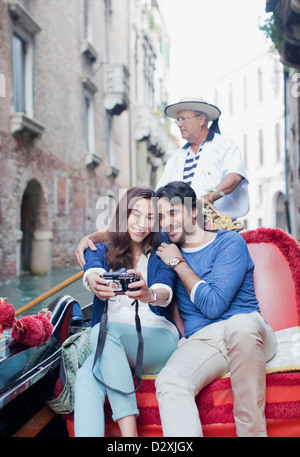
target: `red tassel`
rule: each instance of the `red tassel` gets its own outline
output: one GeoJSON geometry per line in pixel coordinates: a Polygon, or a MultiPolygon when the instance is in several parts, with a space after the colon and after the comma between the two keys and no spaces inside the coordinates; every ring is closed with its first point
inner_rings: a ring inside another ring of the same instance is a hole
{"type": "Polygon", "coordinates": [[[44,338],[43,342],[45,342],[49,340],[52,334],[53,330],[53,326],[50,321],[49,318],[50,320],[51,313],[44,314],[43,312],[42,312],[37,315],[33,316],[35,318],[41,321],[43,326],[45,335],[44,338]]]}
{"type": "Polygon", "coordinates": [[[18,320],[16,320],[13,326],[11,333],[11,337],[15,340],[24,344],[32,347],[36,347],[40,346],[43,342],[45,337],[45,333],[43,324],[41,320],[37,319],[33,316],[26,316],[18,320]]]}
{"type": "Polygon", "coordinates": [[[4,332],[2,331],[4,330],[12,328],[15,318],[15,311],[14,307],[10,304],[5,301],[8,299],[0,297],[0,333],[4,332]]]}
{"type": "Polygon", "coordinates": [[[29,346],[36,347],[49,340],[53,331],[53,326],[50,321],[51,316],[51,312],[46,309],[41,311],[38,315],[26,316],[18,320],[16,319],[14,307],[6,302],[7,298],[0,298],[0,338],[4,329],[12,329],[11,333],[11,337],[15,340],[29,346]]]}

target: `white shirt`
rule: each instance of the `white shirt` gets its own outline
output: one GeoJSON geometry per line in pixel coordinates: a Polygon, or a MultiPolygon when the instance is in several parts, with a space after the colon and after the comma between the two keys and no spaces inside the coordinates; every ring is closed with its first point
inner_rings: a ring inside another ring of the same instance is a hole
{"type": "MultiPolygon", "coordinates": [[[[206,141],[203,146],[191,185],[199,198],[206,194],[209,189],[218,185],[228,173],[236,173],[240,175],[244,178],[233,192],[215,201],[214,206],[222,213],[230,216],[235,219],[244,215],[249,211],[248,179],[246,173],[239,148],[232,140],[215,133],[212,141],[206,141]]],[[[163,173],[157,185],[157,189],[173,181],[182,181],[185,162],[188,150],[183,148],[180,148],[172,154],[167,162],[163,173]]]]}

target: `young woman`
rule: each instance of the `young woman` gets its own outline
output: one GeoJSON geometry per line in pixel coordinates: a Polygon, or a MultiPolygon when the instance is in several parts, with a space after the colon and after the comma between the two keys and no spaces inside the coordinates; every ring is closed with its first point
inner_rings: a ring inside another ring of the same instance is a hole
{"type": "Polygon", "coordinates": [[[103,387],[94,376],[92,371],[98,336],[100,319],[103,312],[105,302],[108,298],[108,323],[106,339],[103,351],[94,368],[95,375],[107,385],[125,392],[132,392],[134,388],[131,368],[135,368],[138,340],[135,323],[135,308],[132,304],[134,300],[138,299],[144,346],[143,361],[143,373],[158,373],[176,348],[179,337],[179,333],[175,325],[171,322],[166,309],[172,298],[173,283],[176,277],[172,269],[161,261],[156,254],[156,250],[160,243],[159,239],[157,210],[154,204],[154,192],[150,189],[142,187],[135,187],[128,190],[119,203],[108,234],[108,242],[97,244],[97,251],[87,250],[85,254],[85,267],[84,280],[94,295],[91,338],[92,353],[77,373],[75,385],[75,436],[104,436],[104,401],[107,393],[113,414],[113,418],[118,424],[122,436],[137,436],[136,417],[138,413],[135,394],[124,395],[103,387]],[[131,273],[138,275],[141,279],[129,285],[129,290],[123,295],[116,295],[113,288],[109,287],[101,275],[105,272],[118,270],[125,267],[131,273]]]}

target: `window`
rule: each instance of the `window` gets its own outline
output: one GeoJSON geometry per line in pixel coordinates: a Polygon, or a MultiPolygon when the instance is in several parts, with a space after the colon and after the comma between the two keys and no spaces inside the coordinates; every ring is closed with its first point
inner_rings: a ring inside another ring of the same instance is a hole
{"type": "Polygon", "coordinates": [[[276,151],[276,160],[279,161],[281,157],[281,153],[280,136],[280,125],[277,123],[275,127],[275,133],[276,151]]]}
{"type": "Polygon", "coordinates": [[[285,200],[284,196],[282,192],[279,192],[276,199],[276,223],[275,221],[276,227],[282,228],[280,229],[285,230],[286,230],[286,217],[285,200]]]}
{"type": "Polygon", "coordinates": [[[85,91],[84,94],[84,121],[85,143],[86,153],[94,153],[95,147],[95,141],[94,118],[94,106],[93,95],[85,91]]]}
{"type": "Polygon", "coordinates": [[[89,78],[85,78],[82,80],[83,88],[83,123],[84,131],[85,161],[87,166],[94,168],[100,164],[102,159],[100,155],[96,151],[96,142],[95,137],[96,133],[95,126],[95,94],[98,90],[96,85],[89,78]]]}
{"type": "Polygon", "coordinates": [[[107,134],[106,136],[107,140],[106,148],[107,154],[107,164],[110,165],[114,165],[114,152],[113,131],[113,116],[109,113],[107,111],[106,118],[107,126],[106,130],[107,134]]]}
{"type": "Polygon", "coordinates": [[[12,55],[13,77],[13,100],[14,112],[19,112],[26,113],[28,116],[33,117],[33,101],[32,97],[33,89],[32,66],[32,45],[31,40],[26,39],[15,32],[12,39],[12,55]]]}
{"type": "Polygon", "coordinates": [[[114,115],[107,111],[106,112],[106,173],[107,177],[112,177],[114,180],[118,175],[121,170],[116,167],[116,161],[114,143],[114,115]]]}
{"type": "Polygon", "coordinates": [[[258,201],[261,206],[263,202],[263,187],[260,183],[259,185],[258,188],[258,201]]]}
{"type": "Polygon", "coordinates": [[[90,19],[90,0],[83,0],[83,37],[89,41],[92,42],[92,31],[90,19]]]}
{"type": "Polygon", "coordinates": [[[259,163],[261,166],[264,162],[264,156],[263,133],[262,129],[260,129],[259,132],[259,163]]]}
{"type": "Polygon", "coordinates": [[[45,127],[34,118],[34,103],[33,66],[33,39],[42,30],[38,24],[22,3],[16,0],[9,0],[8,7],[12,21],[12,39],[11,43],[12,61],[12,78],[13,100],[13,113],[11,119],[11,130],[13,134],[24,131],[34,136],[42,134],[45,127]]]}
{"type": "Polygon", "coordinates": [[[110,60],[111,49],[112,37],[112,9],[111,0],[105,0],[105,36],[106,54],[106,58],[109,62],[110,60]]]}
{"type": "Polygon", "coordinates": [[[81,51],[87,58],[90,63],[94,63],[98,57],[98,52],[92,43],[93,43],[93,34],[92,21],[93,17],[91,7],[91,0],[82,0],[82,38],[81,51]]]}

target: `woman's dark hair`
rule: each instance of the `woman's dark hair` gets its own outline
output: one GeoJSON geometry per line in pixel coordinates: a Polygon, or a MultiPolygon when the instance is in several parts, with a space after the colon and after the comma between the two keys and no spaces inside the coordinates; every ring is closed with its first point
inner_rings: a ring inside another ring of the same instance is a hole
{"type": "Polygon", "coordinates": [[[155,208],[156,215],[154,227],[147,237],[143,241],[142,249],[144,254],[148,254],[157,248],[160,242],[159,237],[159,224],[155,194],[155,193],[152,189],[145,187],[132,187],[123,195],[119,202],[113,219],[111,223],[108,237],[107,258],[108,265],[114,272],[125,266],[126,269],[133,268],[134,262],[133,253],[131,247],[131,238],[127,231],[127,221],[134,205],[139,199],[147,199],[152,200],[155,208]]]}
{"type": "Polygon", "coordinates": [[[157,190],[155,195],[158,199],[163,198],[168,199],[173,205],[180,204],[184,205],[187,209],[198,208],[197,222],[202,229],[204,226],[204,221],[203,206],[202,202],[198,199],[194,190],[186,183],[182,181],[173,181],[162,187],[157,190]]]}

